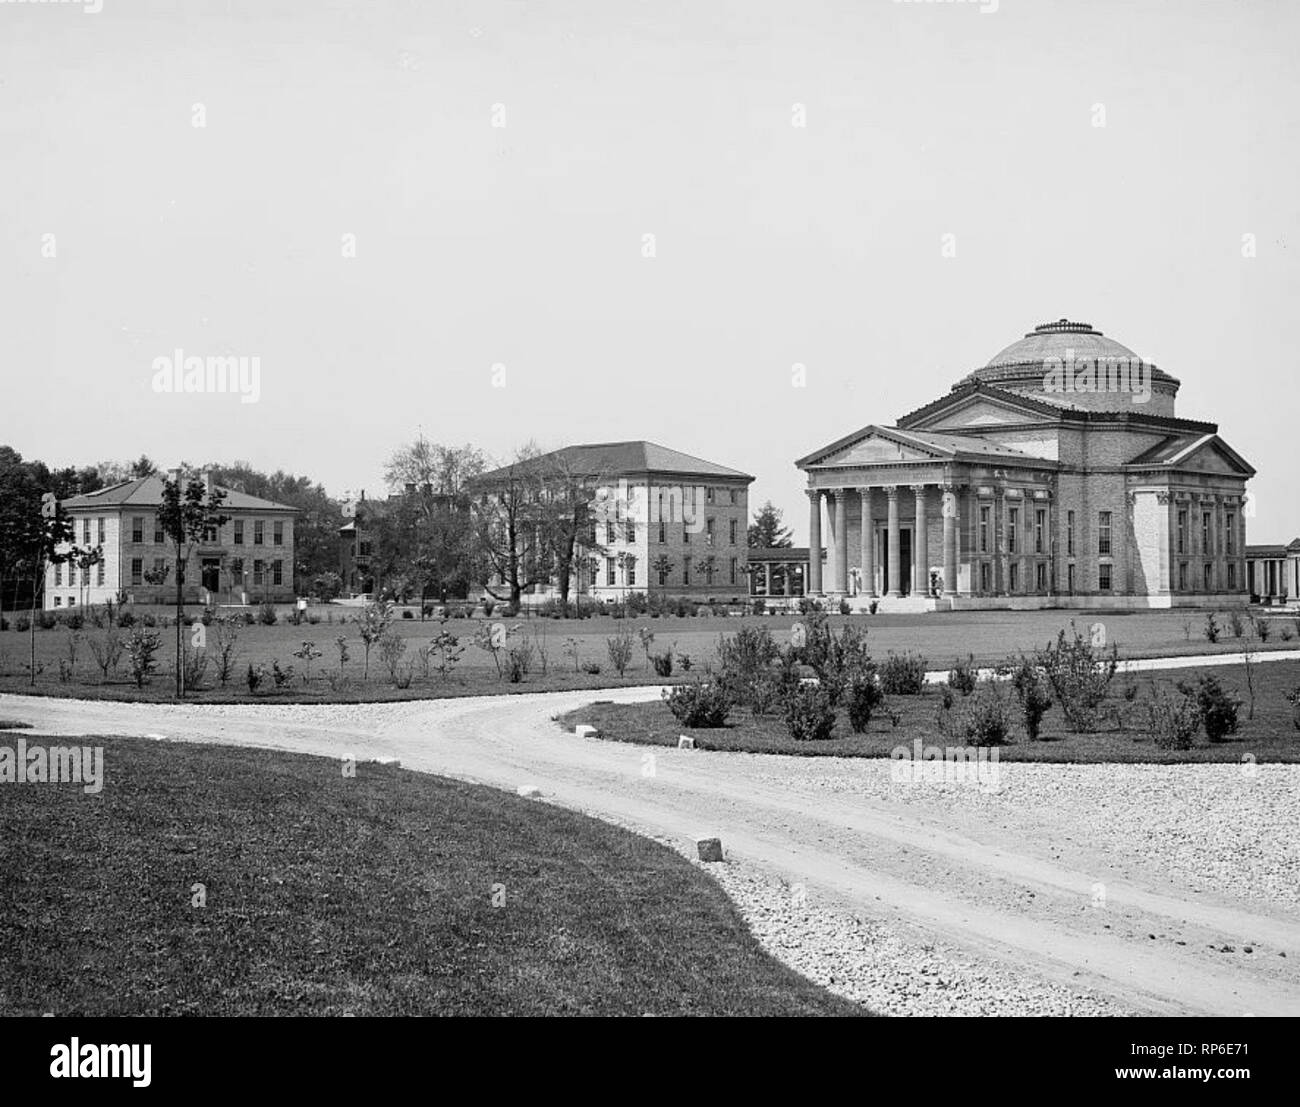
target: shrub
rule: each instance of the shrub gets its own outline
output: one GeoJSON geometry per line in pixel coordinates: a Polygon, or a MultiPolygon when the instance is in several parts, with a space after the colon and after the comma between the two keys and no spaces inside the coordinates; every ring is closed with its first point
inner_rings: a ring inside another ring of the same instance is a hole
{"type": "Polygon", "coordinates": [[[840,615],[846,616],[851,614],[852,608],[847,599],[841,598],[838,605],[838,610],[840,615]]]}
{"type": "Polygon", "coordinates": [[[16,616],[15,623],[15,629],[17,632],[24,633],[30,630],[31,626],[31,622],[28,615],[24,614],[16,616]]]}
{"type": "Polygon", "coordinates": [[[652,665],[657,676],[665,678],[672,676],[673,664],[673,652],[670,650],[665,652],[653,654],[651,657],[652,665]]]}
{"type": "Polygon", "coordinates": [[[491,616],[495,610],[496,602],[491,598],[485,598],[482,602],[483,611],[485,616],[491,616]]]}
{"type": "Polygon", "coordinates": [[[767,606],[766,601],[760,597],[752,598],[751,605],[751,610],[754,615],[762,615],[766,614],[767,606]]]}
{"type": "Polygon", "coordinates": [[[70,630],[77,631],[82,629],[85,624],[85,619],[82,613],[74,610],[66,615],[64,619],[64,623],[70,630]]]}
{"type": "Polygon", "coordinates": [[[1147,705],[1149,727],[1156,745],[1161,749],[1176,750],[1190,749],[1195,735],[1201,724],[1200,710],[1195,694],[1181,688],[1176,688],[1172,691],[1158,685],[1153,688],[1152,696],[1147,705]]]}
{"type": "Polygon", "coordinates": [[[154,614],[147,612],[141,617],[142,626],[148,628],[155,628],[158,624],[157,619],[154,614]]]}
{"type": "Polygon", "coordinates": [[[1267,642],[1269,638],[1271,629],[1269,621],[1265,617],[1259,616],[1254,618],[1254,626],[1257,634],[1262,642],[1267,642]]]}
{"type": "Polygon", "coordinates": [[[386,628],[378,638],[380,658],[388,670],[390,679],[396,682],[397,678],[398,666],[406,651],[407,645],[406,639],[394,631],[386,628]]]}
{"type": "Polygon", "coordinates": [[[885,695],[922,695],[925,681],[926,661],[921,654],[910,651],[900,655],[891,651],[880,667],[880,682],[885,695]]]}
{"type": "Polygon", "coordinates": [[[402,610],[401,618],[405,620],[414,620],[414,613],[408,608],[402,610]]]}
{"type": "Polygon", "coordinates": [[[1007,698],[998,683],[992,680],[981,682],[974,693],[961,705],[953,725],[955,734],[969,746],[993,746],[1007,744],[1011,735],[1011,714],[1007,698]]]}
{"type": "Polygon", "coordinates": [[[691,728],[718,728],[724,726],[731,707],[731,702],[725,689],[716,679],[706,682],[696,681],[689,684],[681,684],[662,692],[663,698],[675,718],[685,726],[691,728]]]}
{"type": "Polygon", "coordinates": [[[1206,614],[1203,630],[1204,637],[1212,644],[1217,642],[1220,634],[1220,628],[1214,612],[1210,612],[1206,614]]]}
{"type": "Polygon", "coordinates": [[[269,602],[263,602],[259,607],[257,614],[257,621],[263,625],[270,626],[275,625],[277,621],[277,614],[274,605],[269,602]]]}
{"type": "Polygon", "coordinates": [[[1194,687],[1183,681],[1179,681],[1177,687],[1180,692],[1194,697],[1198,708],[1200,721],[1210,742],[1220,741],[1229,734],[1236,733],[1238,728],[1238,710],[1242,702],[1225,690],[1214,675],[1205,674],[1200,676],[1194,687]]]}
{"type": "Polygon", "coordinates": [[[678,663],[683,672],[689,672],[693,664],[692,658],[687,654],[678,652],[677,657],[678,663]]]}
{"type": "Polygon", "coordinates": [[[948,685],[964,697],[969,695],[975,690],[977,682],[977,675],[973,655],[968,655],[967,660],[957,659],[948,674],[948,685]]]}
{"type": "Polygon", "coordinates": [[[130,660],[131,674],[138,688],[142,688],[156,670],[157,666],[156,654],[162,642],[159,635],[141,627],[135,628],[127,640],[125,648],[130,660]]]}
{"type": "Polygon", "coordinates": [[[768,677],[769,668],[780,652],[768,628],[743,627],[730,637],[720,636],[718,645],[719,679],[733,702],[752,707],[757,696],[759,687],[768,677]]]}
{"type": "Polygon", "coordinates": [[[183,686],[187,690],[195,690],[200,689],[208,667],[209,659],[205,650],[197,648],[185,648],[182,653],[183,686]]]}
{"type": "Polygon", "coordinates": [[[813,598],[804,596],[798,599],[798,609],[800,613],[805,615],[823,612],[825,607],[821,602],[813,598]]]}
{"type": "Polygon", "coordinates": [[[115,628],[111,625],[89,640],[88,646],[97,666],[101,672],[103,681],[107,681],[110,673],[116,670],[123,652],[123,646],[115,628]]]}
{"type": "Polygon", "coordinates": [[[1285,698],[1292,705],[1293,713],[1293,725],[1296,730],[1300,731],[1300,684],[1295,689],[1286,694],[1285,698]]]}
{"type": "Polygon", "coordinates": [[[1068,722],[1077,734],[1095,729],[1111,682],[1118,667],[1117,648],[1113,643],[1108,652],[1098,652],[1093,646],[1089,637],[1082,635],[1071,621],[1072,639],[1067,641],[1064,629],[1059,631],[1057,641],[1038,653],[1036,659],[1049,680],[1068,722]]]}
{"type": "Polygon", "coordinates": [[[593,661],[587,661],[582,664],[582,671],[590,675],[598,675],[602,670],[600,663],[593,661]]]}
{"type": "Polygon", "coordinates": [[[848,681],[858,672],[875,672],[875,666],[867,650],[867,630],[863,627],[845,624],[837,635],[830,629],[826,616],[819,612],[811,612],[805,623],[805,643],[796,651],[798,659],[813,669],[820,683],[829,695],[833,706],[838,703],[848,681]]]}
{"type": "Polygon", "coordinates": [[[607,638],[607,651],[612,666],[618,673],[620,677],[624,676],[633,656],[635,638],[630,630],[623,629],[613,636],[607,638]]]}
{"type": "Polygon", "coordinates": [[[272,661],[271,674],[275,688],[278,690],[284,688],[292,679],[294,672],[293,666],[287,665],[282,668],[279,664],[277,659],[272,661]]]}
{"type": "Polygon", "coordinates": [[[1232,610],[1229,615],[1229,625],[1233,637],[1239,639],[1243,636],[1244,630],[1244,620],[1241,612],[1237,610],[1232,610]]]}
{"type": "Polygon", "coordinates": [[[1018,661],[1011,664],[1011,682],[1020,707],[1022,720],[1028,739],[1033,742],[1039,738],[1042,719],[1053,704],[1049,689],[1050,684],[1044,673],[1033,660],[1021,655],[1018,661]]]}
{"type": "Polygon", "coordinates": [[[845,689],[844,697],[852,730],[858,734],[867,731],[873,713],[884,703],[885,696],[874,671],[856,673],[849,681],[845,689]]]}
{"type": "Polygon", "coordinates": [[[801,684],[790,691],[785,700],[784,720],[790,737],[796,741],[826,740],[832,737],[835,724],[835,709],[828,691],[819,685],[801,684]]]}
{"type": "Polygon", "coordinates": [[[264,668],[260,666],[256,667],[250,662],[247,669],[246,679],[250,694],[254,693],[264,680],[266,674],[264,668]]]}
{"type": "Polygon", "coordinates": [[[58,618],[51,612],[40,612],[37,616],[38,623],[37,624],[39,629],[46,630],[54,629],[58,624],[58,618]]]}

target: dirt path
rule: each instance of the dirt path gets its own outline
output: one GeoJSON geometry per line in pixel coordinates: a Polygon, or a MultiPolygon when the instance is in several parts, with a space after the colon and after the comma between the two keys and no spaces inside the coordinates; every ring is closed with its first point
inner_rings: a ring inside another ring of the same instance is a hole
{"type": "MultiPolygon", "coordinates": [[[[1300,905],[1275,894],[1253,898],[1228,893],[1232,885],[1197,886],[1160,862],[1161,843],[1129,842],[1103,832],[1108,824],[1169,795],[1175,804],[1179,766],[1069,766],[1002,764],[1000,792],[973,797],[957,785],[902,787],[889,781],[889,762],[710,753],[609,743],[562,733],[551,717],[594,698],[587,692],[382,704],[265,707],[141,705],[0,696],[0,716],[30,722],[40,734],[140,735],[263,746],[330,756],[397,757],[404,766],[508,788],[534,783],[546,799],[679,843],[703,832],[721,835],[729,856],[791,883],[838,909],[922,929],[981,956],[992,957],[1036,978],[1113,997],[1129,1008],[1156,1013],[1300,1015],[1300,905]],[[1072,806],[1069,794],[1091,790],[1107,799],[1072,806]],[[1057,799],[1066,771],[1069,785],[1057,799]]],[[[1193,766],[1208,785],[1187,808],[1187,818],[1237,826],[1233,804],[1290,814],[1263,861],[1276,888],[1278,867],[1295,863],[1296,797],[1300,795],[1300,766],[1264,766],[1245,799],[1231,766],[1193,766]]],[[[644,688],[599,693],[601,698],[628,702],[654,695],[644,688]]],[[[1227,862],[1253,856],[1248,844],[1227,862]]]]}

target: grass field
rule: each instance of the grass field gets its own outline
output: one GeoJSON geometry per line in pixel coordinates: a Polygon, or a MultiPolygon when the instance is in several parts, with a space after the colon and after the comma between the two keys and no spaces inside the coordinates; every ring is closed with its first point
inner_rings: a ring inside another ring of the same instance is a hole
{"type": "MultiPolygon", "coordinates": [[[[564,620],[538,618],[449,620],[444,624],[398,619],[391,625],[409,644],[402,664],[416,662],[416,652],[443,628],[462,639],[463,658],[447,680],[414,664],[410,687],[399,688],[374,650],[367,678],[354,608],[333,606],[314,610],[322,622],[239,627],[234,678],[227,688],[217,688],[212,663],[200,688],[190,693],[197,702],[307,702],[403,699],[498,692],[584,689],[661,681],[650,667],[638,638],[627,674],[620,678],[611,665],[606,641],[623,629],[653,633],[652,653],[672,649],[679,660],[672,679],[681,679],[680,655],[687,654],[696,673],[715,658],[718,638],[742,625],[768,627],[784,642],[798,616],[688,617],[564,620]],[[521,629],[511,641],[532,640],[535,656],[531,671],[516,685],[500,679],[492,655],[473,644],[474,633],[495,622],[521,629]],[[249,665],[270,667],[273,662],[296,668],[294,678],[277,691],[269,681],[251,695],[244,677],[249,665]],[[311,663],[311,679],[306,681],[303,663],[292,655],[307,640],[323,655],[311,663]],[[350,658],[333,687],[325,675],[340,673],[335,639],[346,637],[350,658]],[[583,665],[600,665],[600,673],[583,672],[583,665]]],[[[1205,612],[1076,613],[1043,610],[1039,612],[980,612],[831,617],[832,626],[849,620],[869,628],[871,652],[918,650],[934,668],[946,669],[956,657],[972,653],[980,664],[999,662],[1015,651],[1038,649],[1074,620],[1083,628],[1099,622],[1125,658],[1237,652],[1243,644],[1226,627],[1214,645],[1203,637],[1205,612]]],[[[173,630],[161,626],[160,670],[144,689],[135,689],[124,663],[104,681],[90,654],[90,640],[103,633],[88,626],[78,633],[76,662],[61,680],[60,661],[68,661],[72,632],[64,627],[36,631],[38,677],[33,690],[28,675],[28,635],[12,629],[0,633],[0,691],[130,700],[166,700],[172,697],[173,630]]],[[[1273,615],[1269,642],[1255,642],[1256,649],[1300,648],[1296,616],[1273,615]]]]}
{"type": "MultiPolygon", "coordinates": [[[[1158,749],[1145,729],[1142,704],[1154,682],[1194,681],[1201,672],[1214,674],[1229,691],[1248,702],[1243,666],[1232,666],[1134,674],[1137,696],[1131,703],[1122,696],[1124,678],[1118,675],[1112,685],[1113,725],[1099,733],[1077,734],[1069,730],[1058,705],[1048,711],[1039,741],[1020,740],[999,748],[1001,761],[1084,762],[1240,762],[1247,753],[1258,762],[1300,762],[1300,731],[1292,724],[1292,707],[1284,695],[1300,686],[1300,662],[1281,661],[1255,665],[1256,702],[1254,719],[1247,719],[1248,705],[1240,708],[1240,732],[1211,745],[1202,731],[1194,748],[1184,751],[1158,749]]],[[[693,729],[683,727],[662,702],[620,705],[600,702],[560,716],[558,722],[567,730],[580,723],[595,725],[604,739],[652,745],[676,746],[680,735],[691,735],[698,749],[811,756],[886,757],[899,745],[910,747],[918,737],[926,745],[954,745],[938,725],[940,690],[930,685],[922,696],[890,696],[888,706],[899,712],[899,724],[894,726],[886,709],[874,716],[866,733],[854,735],[841,709],[833,738],[823,741],[793,741],[779,716],[754,717],[747,709],[734,708],[725,728],[693,729]]]]}
{"type": "MultiPolygon", "coordinates": [[[[863,1009],[822,990],[764,954],[716,883],[673,851],[623,830],[546,804],[483,788],[367,762],[348,780],[334,760],[244,749],[122,739],[82,738],[78,744],[103,744],[106,782],[99,795],[86,795],[76,784],[6,784],[0,817],[0,1016],[71,1015],[727,1014],[732,1015],[863,1014],[863,1009]],[[207,903],[195,905],[200,883],[207,903]]],[[[22,734],[4,733],[0,743],[14,747],[22,734]]]]}

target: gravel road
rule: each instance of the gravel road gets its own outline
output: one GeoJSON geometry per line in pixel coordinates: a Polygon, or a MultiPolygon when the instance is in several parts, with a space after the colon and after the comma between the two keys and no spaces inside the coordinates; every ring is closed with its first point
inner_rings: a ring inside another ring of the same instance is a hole
{"type": "MultiPolygon", "coordinates": [[[[699,833],[722,837],[728,862],[704,866],[735,899],[758,937],[776,956],[837,992],[891,1014],[1300,1014],[1300,766],[998,765],[997,784],[894,782],[890,762],[729,754],[635,746],[576,737],[561,731],[552,718],[594,697],[582,692],[379,704],[251,706],[144,705],[0,696],[0,716],[28,722],[41,734],[147,735],[268,747],[331,756],[396,757],[407,767],[508,788],[536,784],[543,798],[623,825],[687,851],[699,833]]],[[[627,702],[656,697],[656,689],[630,688],[598,693],[601,698],[627,702]]]]}

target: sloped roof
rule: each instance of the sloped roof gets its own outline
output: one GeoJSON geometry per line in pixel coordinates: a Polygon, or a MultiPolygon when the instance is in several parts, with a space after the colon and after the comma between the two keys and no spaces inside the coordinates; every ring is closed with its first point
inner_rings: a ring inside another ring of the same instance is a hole
{"type": "Polygon", "coordinates": [[[931,451],[941,456],[956,459],[992,458],[1011,461],[1022,461],[1037,467],[1055,467],[1057,462],[997,444],[981,437],[937,432],[908,430],[903,428],[868,425],[795,461],[796,466],[802,468],[823,464],[834,464],[830,459],[834,455],[870,438],[876,438],[931,451]]]}
{"type": "Polygon", "coordinates": [[[1131,466],[1176,468],[1185,463],[1195,454],[1207,448],[1216,450],[1242,471],[1253,476],[1256,471],[1215,433],[1181,434],[1170,435],[1141,453],[1126,464],[1131,466]]]}
{"type": "MultiPolygon", "coordinates": [[[[753,477],[749,474],[644,440],[566,446],[530,460],[527,465],[541,467],[553,463],[568,471],[581,475],[600,476],[617,476],[623,474],[657,473],[690,476],[727,478],[753,481],[753,477]]],[[[481,475],[472,484],[491,484],[509,474],[513,466],[506,466],[481,475]]]]}
{"type": "MultiPolygon", "coordinates": [[[[162,506],[165,481],[157,475],[108,486],[91,493],[75,496],[61,502],[65,510],[128,507],[158,507],[162,506]]],[[[217,485],[226,495],[222,505],[223,509],[295,512],[296,508],[217,485]]]]}

